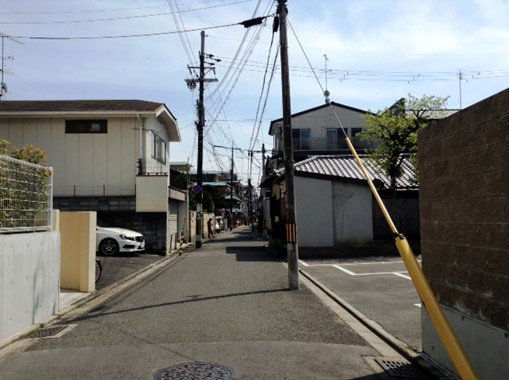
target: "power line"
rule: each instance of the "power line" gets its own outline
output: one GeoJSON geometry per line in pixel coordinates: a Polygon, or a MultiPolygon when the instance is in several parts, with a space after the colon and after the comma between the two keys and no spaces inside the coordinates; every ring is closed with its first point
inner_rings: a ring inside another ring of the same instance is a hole
{"type": "Polygon", "coordinates": [[[62,24],[80,23],[103,22],[115,21],[122,20],[137,19],[164,16],[172,14],[179,14],[200,11],[216,8],[229,6],[252,1],[253,0],[244,0],[223,4],[210,6],[198,8],[180,10],[176,11],[164,12],[142,15],[137,15],[114,17],[93,19],[71,20],[43,21],[2,21],[1,24],[18,25],[39,25],[62,24]]]}
{"type": "Polygon", "coordinates": [[[119,35],[88,36],[9,36],[18,39],[43,40],[86,40],[109,39],[134,38],[139,37],[148,37],[166,35],[176,34],[181,33],[188,33],[195,32],[203,30],[208,30],[228,27],[242,25],[242,23],[231,23],[233,24],[228,24],[205,27],[201,27],[192,29],[188,29],[180,31],[171,31],[157,32],[137,34],[119,35]]]}

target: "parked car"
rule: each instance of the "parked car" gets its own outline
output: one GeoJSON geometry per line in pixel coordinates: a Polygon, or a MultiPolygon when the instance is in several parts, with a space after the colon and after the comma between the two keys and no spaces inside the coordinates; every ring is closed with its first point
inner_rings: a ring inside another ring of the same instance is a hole
{"type": "Polygon", "coordinates": [[[122,228],[110,227],[102,227],[96,226],[96,251],[105,256],[111,256],[120,252],[131,253],[144,251],[145,247],[145,237],[140,233],[122,228]]]}
{"type": "Polygon", "coordinates": [[[222,216],[217,216],[215,217],[216,221],[215,228],[216,232],[220,232],[224,230],[224,222],[222,216]]]}

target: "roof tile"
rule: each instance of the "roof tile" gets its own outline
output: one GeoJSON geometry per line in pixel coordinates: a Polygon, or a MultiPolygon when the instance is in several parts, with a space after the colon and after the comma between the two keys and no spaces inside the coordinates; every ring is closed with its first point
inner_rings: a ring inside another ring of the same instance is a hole
{"type": "MultiPolygon", "coordinates": [[[[326,155],[322,156],[313,156],[295,164],[295,174],[305,174],[322,175],[326,177],[335,177],[358,180],[364,180],[364,177],[355,159],[352,155],[326,155]]],[[[416,181],[416,173],[415,168],[409,157],[404,157],[402,165],[402,175],[397,179],[396,186],[399,189],[414,189],[418,188],[416,181]]],[[[390,179],[382,168],[366,155],[361,155],[360,157],[372,181],[379,180],[386,188],[390,188],[390,179]]]]}

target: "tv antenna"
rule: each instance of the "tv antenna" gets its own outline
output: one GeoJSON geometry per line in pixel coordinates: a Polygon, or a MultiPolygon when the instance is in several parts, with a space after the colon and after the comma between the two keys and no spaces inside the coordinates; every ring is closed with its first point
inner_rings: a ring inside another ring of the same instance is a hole
{"type": "Polygon", "coordinates": [[[0,92],[0,100],[3,100],[4,95],[8,92],[8,88],[4,80],[5,68],[5,60],[9,59],[13,59],[13,57],[11,56],[5,57],[4,46],[4,39],[8,39],[19,44],[22,44],[22,42],[15,38],[4,33],[0,32],[1,42],[1,69],[0,92]]]}
{"type": "Polygon", "coordinates": [[[326,104],[330,104],[330,100],[329,95],[330,97],[330,93],[328,90],[328,71],[327,66],[328,58],[326,54],[324,54],[325,73],[325,91],[324,89],[325,102],[326,104]]]}

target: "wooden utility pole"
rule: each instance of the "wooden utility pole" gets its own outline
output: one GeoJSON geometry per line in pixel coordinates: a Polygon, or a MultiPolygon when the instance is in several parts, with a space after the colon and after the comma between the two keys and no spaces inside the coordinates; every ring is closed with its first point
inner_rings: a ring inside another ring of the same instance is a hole
{"type": "Polygon", "coordinates": [[[197,204],[196,209],[197,213],[196,224],[196,237],[195,248],[201,248],[202,244],[202,233],[203,223],[202,219],[203,203],[203,130],[205,121],[204,120],[204,79],[205,73],[204,62],[205,36],[205,32],[201,30],[201,49],[199,55],[200,68],[199,77],[199,89],[198,112],[198,120],[197,124],[198,142],[197,175],[197,192],[196,196],[197,204]]]}
{"type": "Polygon", "coordinates": [[[278,6],[277,13],[279,17],[280,29],[281,69],[282,93],[283,119],[283,134],[284,150],[285,172],[286,224],[287,256],[289,284],[290,289],[297,290],[300,288],[299,280],[298,261],[298,248],[295,205],[293,144],[292,139],[291,114],[290,89],[289,73],[288,50],[286,17],[287,13],[286,0],[278,0],[278,6]]]}

